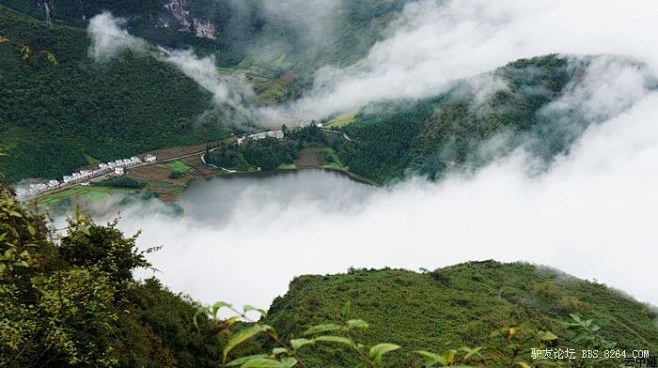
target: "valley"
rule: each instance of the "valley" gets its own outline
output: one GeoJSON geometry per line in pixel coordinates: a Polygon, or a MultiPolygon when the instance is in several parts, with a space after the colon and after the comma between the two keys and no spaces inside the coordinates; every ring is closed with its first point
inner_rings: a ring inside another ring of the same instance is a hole
{"type": "Polygon", "coordinates": [[[387,367],[588,368],[654,365],[658,349],[658,290],[653,286],[658,202],[658,53],[653,45],[658,6],[650,0],[585,2],[465,0],[0,0],[0,367],[202,368],[387,367]]]}

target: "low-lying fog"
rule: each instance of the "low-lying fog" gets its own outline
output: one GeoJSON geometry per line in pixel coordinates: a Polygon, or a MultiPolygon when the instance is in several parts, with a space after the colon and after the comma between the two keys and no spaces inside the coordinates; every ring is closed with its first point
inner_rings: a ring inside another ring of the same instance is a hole
{"type": "MultiPolygon", "coordinates": [[[[399,267],[416,270],[421,267],[429,269],[471,260],[525,261],[554,267],[581,278],[598,281],[627,292],[639,300],[658,305],[658,290],[648,281],[654,278],[657,239],[658,189],[658,94],[653,91],[615,119],[590,128],[568,156],[560,157],[546,174],[530,177],[524,173],[532,161],[521,152],[483,169],[474,178],[453,177],[436,185],[416,178],[388,189],[365,186],[333,172],[307,171],[264,177],[219,178],[195,182],[180,200],[185,213],[182,217],[173,216],[157,203],[136,205],[124,211],[120,227],[130,233],[143,228],[139,246],[166,245],[162,250],[149,256],[160,272],[155,275],[175,291],[184,292],[206,303],[222,300],[238,304],[268,306],[274,297],[286,292],[289,281],[296,275],[346,272],[348,267],[399,267]]],[[[140,277],[153,274],[141,271],[140,277]]]]}
{"type": "MultiPolygon", "coordinates": [[[[654,75],[658,75],[658,53],[650,45],[655,41],[657,8],[654,1],[536,1],[532,2],[477,0],[452,1],[424,0],[409,4],[401,14],[390,37],[375,45],[356,71],[328,69],[316,76],[320,82],[292,108],[321,117],[372,101],[419,97],[440,93],[447,80],[477,75],[518,58],[557,52],[573,54],[619,54],[646,63],[648,70],[629,67],[595,70],[582,80],[583,88],[557,102],[557,112],[577,110],[593,121],[606,121],[590,127],[567,156],[560,157],[544,175],[525,175],[534,162],[521,151],[480,170],[474,177],[453,177],[436,184],[413,178],[389,189],[368,187],[333,173],[307,171],[263,178],[216,179],[194,183],[180,202],[186,213],[181,217],[157,202],[135,204],[124,211],[120,227],[128,232],[144,229],[138,244],[143,247],[164,244],[163,250],[149,256],[164,283],[208,304],[220,299],[236,304],[269,305],[273,298],[286,292],[289,281],[296,275],[345,272],[348,267],[394,267],[431,269],[469,260],[527,261],[554,267],[581,278],[594,279],[624,291],[643,301],[658,305],[658,288],[652,285],[658,242],[658,95],[654,75]]],[[[120,47],[140,48],[140,41],[127,35],[109,15],[97,19],[98,27],[90,27],[94,52],[99,46],[110,58],[120,47]]],[[[180,68],[224,102],[224,80],[199,76],[216,75],[212,60],[196,64],[166,56],[162,60],[176,64],[198,65],[201,72],[180,68]],[[211,89],[208,80],[220,87],[211,89]]],[[[241,99],[230,99],[226,103],[239,105],[241,99]]],[[[90,53],[97,59],[105,54],[90,53]]]]}

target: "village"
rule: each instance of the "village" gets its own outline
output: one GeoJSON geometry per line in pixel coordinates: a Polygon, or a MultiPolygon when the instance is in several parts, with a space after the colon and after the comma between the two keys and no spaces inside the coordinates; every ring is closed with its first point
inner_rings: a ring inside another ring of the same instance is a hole
{"type": "Polygon", "coordinates": [[[157,157],[152,154],[147,154],[141,158],[134,156],[127,158],[114,160],[104,163],[100,163],[94,167],[90,167],[80,170],[69,175],[64,175],[61,181],[54,179],[44,182],[35,182],[28,185],[16,188],[17,197],[22,201],[33,199],[46,192],[60,189],[77,184],[84,185],[89,185],[90,181],[94,179],[123,176],[128,168],[134,167],[145,164],[156,163],[157,157]]]}
{"type": "MultiPolygon", "coordinates": [[[[87,167],[68,175],[63,175],[62,180],[53,179],[46,181],[34,181],[27,185],[19,186],[16,189],[17,196],[21,201],[32,200],[47,192],[58,191],[74,185],[89,185],[91,181],[100,181],[112,177],[116,177],[123,176],[129,168],[155,163],[157,159],[156,155],[152,154],[146,154],[141,158],[137,156],[107,162],[98,164],[92,167],[87,167]]],[[[249,140],[256,140],[268,138],[283,139],[285,134],[282,130],[269,131],[251,134],[238,138],[236,143],[240,145],[249,140]]]]}

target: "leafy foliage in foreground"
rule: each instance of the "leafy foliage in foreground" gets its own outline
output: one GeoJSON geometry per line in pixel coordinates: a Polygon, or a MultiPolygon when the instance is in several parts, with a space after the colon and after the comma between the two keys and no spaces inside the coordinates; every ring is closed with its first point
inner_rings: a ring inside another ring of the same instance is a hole
{"type": "Polygon", "coordinates": [[[210,96],[173,67],[159,62],[151,57],[127,52],[114,61],[102,65],[93,62],[87,55],[89,41],[84,30],[61,26],[48,27],[44,24],[0,5],[0,34],[11,41],[0,45],[0,146],[6,147],[8,155],[0,158],[7,180],[15,181],[28,177],[54,178],[67,173],[94,160],[108,160],[126,157],[157,148],[203,142],[223,137],[227,134],[220,121],[196,119],[210,104],[210,96]],[[33,50],[46,50],[56,56],[58,65],[53,67],[46,54],[37,51],[25,59],[19,45],[28,45],[33,50]]]}
{"type": "MultiPolygon", "coordinates": [[[[191,368],[216,366],[219,357],[220,339],[215,336],[203,336],[193,328],[192,319],[200,306],[187,298],[171,293],[153,278],[141,283],[133,280],[132,272],[135,268],[148,266],[143,253],[137,252],[134,237],[126,238],[115,226],[115,222],[102,227],[79,215],[70,221],[65,233],[60,237],[48,229],[43,218],[23,209],[6,186],[0,182],[0,367],[187,367],[191,368]]],[[[196,323],[207,330],[210,326],[208,318],[199,318],[196,323]]]]}
{"type": "Polygon", "coordinates": [[[248,368],[283,368],[315,366],[353,366],[359,368],[369,368],[393,366],[421,367],[425,368],[438,367],[504,367],[515,368],[572,367],[588,368],[601,367],[631,366],[647,364],[649,359],[636,360],[633,352],[618,348],[616,344],[602,337],[599,332],[601,328],[590,319],[585,321],[577,314],[569,314],[570,321],[559,321],[566,330],[566,337],[560,337],[546,329],[532,329],[525,325],[513,324],[489,335],[492,341],[489,345],[472,348],[465,346],[440,354],[424,350],[412,350],[404,362],[398,353],[404,352],[400,345],[380,342],[369,345],[360,342],[360,332],[369,330],[369,323],[361,319],[349,319],[351,308],[350,301],[342,308],[340,316],[346,322],[338,323],[322,323],[308,328],[300,338],[281,338],[273,326],[261,321],[250,320],[248,313],[254,311],[267,318],[266,311],[247,305],[241,312],[225,302],[219,302],[205,311],[217,324],[219,330],[228,330],[240,319],[249,321],[246,325],[242,324],[240,330],[228,340],[223,350],[222,366],[248,368]],[[233,350],[247,342],[251,342],[264,335],[267,339],[259,353],[233,358],[233,350]],[[324,347],[331,347],[332,355],[316,363],[313,359],[324,347]],[[235,314],[225,320],[218,320],[217,315],[222,308],[227,308],[235,314]],[[559,343],[575,344],[568,348],[559,347],[559,343]]]}

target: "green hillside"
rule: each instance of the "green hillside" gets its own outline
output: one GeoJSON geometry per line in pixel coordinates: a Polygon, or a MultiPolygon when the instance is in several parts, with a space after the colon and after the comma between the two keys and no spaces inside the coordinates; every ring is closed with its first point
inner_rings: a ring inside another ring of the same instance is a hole
{"type": "MultiPolygon", "coordinates": [[[[616,349],[649,349],[654,355],[658,350],[658,329],[656,325],[656,310],[633,300],[601,284],[580,280],[556,271],[520,263],[505,264],[492,261],[466,263],[423,273],[391,269],[378,270],[352,269],[346,274],[327,276],[300,276],[291,282],[288,293],[274,300],[265,322],[272,325],[282,337],[299,337],[313,325],[330,322],[342,323],[341,310],[348,301],[352,304],[349,318],[359,318],[368,322],[371,327],[353,335],[365,345],[384,342],[399,344],[403,348],[387,357],[388,366],[414,366],[410,351],[420,349],[439,353],[463,347],[484,347],[482,353],[486,367],[509,367],[514,343],[519,346],[518,359],[529,360],[530,350],[546,344],[552,347],[584,349],[593,341],[577,340],[580,329],[567,327],[563,322],[574,322],[569,314],[576,314],[599,325],[598,341],[616,342],[616,349]],[[558,338],[547,342],[539,337],[549,331],[558,338]],[[511,325],[517,330],[513,339],[507,335],[511,325]]],[[[356,356],[347,349],[338,349],[336,345],[327,345],[300,350],[301,356],[310,366],[337,367],[353,366],[356,356]]],[[[612,361],[589,362],[600,367],[612,366],[612,361]]]]}
{"type": "MultiPolygon", "coordinates": [[[[93,16],[105,10],[127,19],[128,31],[153,43],[167,47],[181,49],[193,47],[200,54],[215,56],[220,67],[247,72],[259,92],[271,103],[299,96],[303,91],[311,86],[315,71],[325,65],[348,66],[364,57],[375,42],[382,39],[390,22],[409,0],[363,0],[356,2],[336,2],[337,6],[323,6],[317,9],[311,7],[296,9],[294,14],[287,12],[284,4],[279,12],[271,10],[279,6],[266,0],[227,1],[205,0],[189,0],[181,3],[186,13],[186,22],[193,24],[185,27],[164,7],[173,2],[165,0],[131,1],[121,0],[50,0],[53,22],[83,28],[93,16]],[[211,24],[216,31],[214,38],[196,37],[194,31],[194,19],[206,24],[211,24]],[[317,35],[309,29],[310,25],[322,31],[317,35]],[[320,19],[315,19],[321,11],[320,19]]],[[[5,5],[41,20],[45,19],[45,12],[41,1],[6,0],[5,5]]]]}
{"type": "Polygon", "coordinates": [[[578,85],[578,76],[594,58],[569,59],[561,56],[551,55],[515,61],[487,75],[457,82],[455,86],[440,95],[417,102],[398,104],[382,104],[369,107],[357,115],[355,121],[342,129],[351,139],[338,147],[338,154],[353,172],[383,183],[411,174],[420,174],[435,180],[449,169],[472,170],[523,145],[531,152],[549,162],[556,154],[565,152],[591,122],[581,117],[576,109],[569,113],[568,124],[543,111],[544,107],[564,94],[567,89],[578,85]],[[481,102],[476,95],[483,93],[476,80],[488,77],[498,80],[505,87],[492,90],[481,102]],[[482,148],[494,138],[504,138],[504,144],[498,144],[497,150],[489,151],[482,148]]]}
{"type": "Polygon", "coordinates": [[[0,44],[0,144],[10,155],[0,158],[0,164],[4,169],[7,179],[15,181],[28,177],[54,178],[86,164],[92,159],[103,160],[115,159],[162,147],[203,142],[226,136],[226,130],[220,122],[210,119],[200,120],[199,115],[210,107],[211,96],[199,88],[197,84],[170,66],[163,64],[148,56],[126,52],[115,61],[101,65],[94,63],[87,55],[89,41],[84,30],[62,26],[48,27],[43,23],[0,6],[0,34],[9,41],[0,44]],[[20,49],[21,45],[29,45],[31,53],[26,61],[20,49]],[[53,66],[47,59],[46,50],[56,56],[58,64],[53,66]]]}

